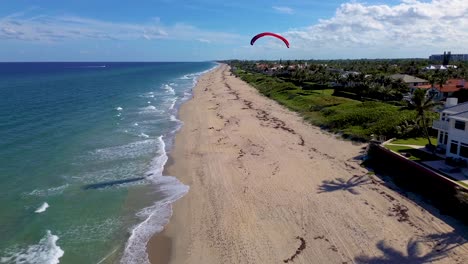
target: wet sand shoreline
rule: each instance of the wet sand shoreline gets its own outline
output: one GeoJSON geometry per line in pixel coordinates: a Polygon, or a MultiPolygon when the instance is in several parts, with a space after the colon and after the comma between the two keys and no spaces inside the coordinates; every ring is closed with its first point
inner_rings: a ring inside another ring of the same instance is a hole
{"type": "Polygon", "coordinates": [[[359,166],[358,157],[363,154],[366,145],[344,141],[303,122],[301,117],[259,94],[256,90],[230,74],[228,66],[222,66],[202,76],[194,90],[194,97],[181,107],[179,114],[184,125],[177,135],[164,174],[174,176],[191,187],[189,193],[174,204],[172,218],[163,232],[150,239],[147,252],[152,263],[289,263],[375,263],[393,261],[432,261],[436,263],[461,263],[468,258],[468,246],[465,240],[467,227],[454,228],[408,199],[384,186],[381,181],[359,166]],[[434,237],[451,237],[455,247],[445,247],[434,237]]]}

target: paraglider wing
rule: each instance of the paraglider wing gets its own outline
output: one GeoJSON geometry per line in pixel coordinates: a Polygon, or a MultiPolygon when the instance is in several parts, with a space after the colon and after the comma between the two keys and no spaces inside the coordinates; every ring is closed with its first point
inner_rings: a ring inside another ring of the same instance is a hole
{"type": "Polygon", "coordinates": [[[289,43],[287,39],[277,34],[269,32],[265,32],[258,34],[252,38],[251,42],[249,43],[252,45],[254,44],[256,40],[262,37],[266,36],[270,36],[275,37],[283,41],[287,47],[288,49],[289,47],[289,43]]]}

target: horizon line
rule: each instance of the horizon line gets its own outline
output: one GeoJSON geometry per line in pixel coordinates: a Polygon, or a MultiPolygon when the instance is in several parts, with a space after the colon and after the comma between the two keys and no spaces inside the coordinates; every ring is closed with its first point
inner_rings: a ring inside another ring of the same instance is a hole
{"type": "Polygon", "coordinates": [[[133,60],[123,61],[101,61],[97,60],[89,61],[77,61],[73,60],[67,61],[66,60],[62,61],[56,60],[58,61],[0,61],[0,63],[157,63],[155,62],[164,63],[176,63],[199,62],[219,62],[236,60],[245,61],[280,61],[278,60],[287,61],[322,61],[345,60],[402,60],[406,59],[406,60],[410,59],[421,60],[429,60],[429,58],[419,57],[401,57],[399,58],[351,58],[317,59],[235,59],[231,59],[199,60],[192,60],[194,61],[189,60],[185,61],[181,60],[176,60],[172,61],[168,60],[164,61],[143,61],[139,60],[131,61],[133,60]]]}

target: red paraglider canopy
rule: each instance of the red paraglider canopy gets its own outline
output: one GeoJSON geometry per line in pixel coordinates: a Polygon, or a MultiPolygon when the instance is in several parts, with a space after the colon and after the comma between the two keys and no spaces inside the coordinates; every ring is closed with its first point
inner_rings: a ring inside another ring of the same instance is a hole
{"type": "Polygon", "coordinates": [[[287,47],[288,49],[289,47],[289,43],[287,39],[277,34],[269,32],[262,32],[264,33],[260,33],[253,37],[250,43],[252,45],[254,44],[256,40],[262,37],[266,36],[270,36],[275,37],[283,41],[287,47]]]}

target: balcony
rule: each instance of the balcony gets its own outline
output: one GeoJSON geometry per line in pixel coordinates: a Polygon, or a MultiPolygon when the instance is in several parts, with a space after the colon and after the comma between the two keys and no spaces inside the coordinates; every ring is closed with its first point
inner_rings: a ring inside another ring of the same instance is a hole
{"type": "Polygon", "coordinates": [[[433,128],[437,130],[448,131],[449,126],[449,122],[447,121],[437,120],[433,122],[432,128],[433,128]]]}

